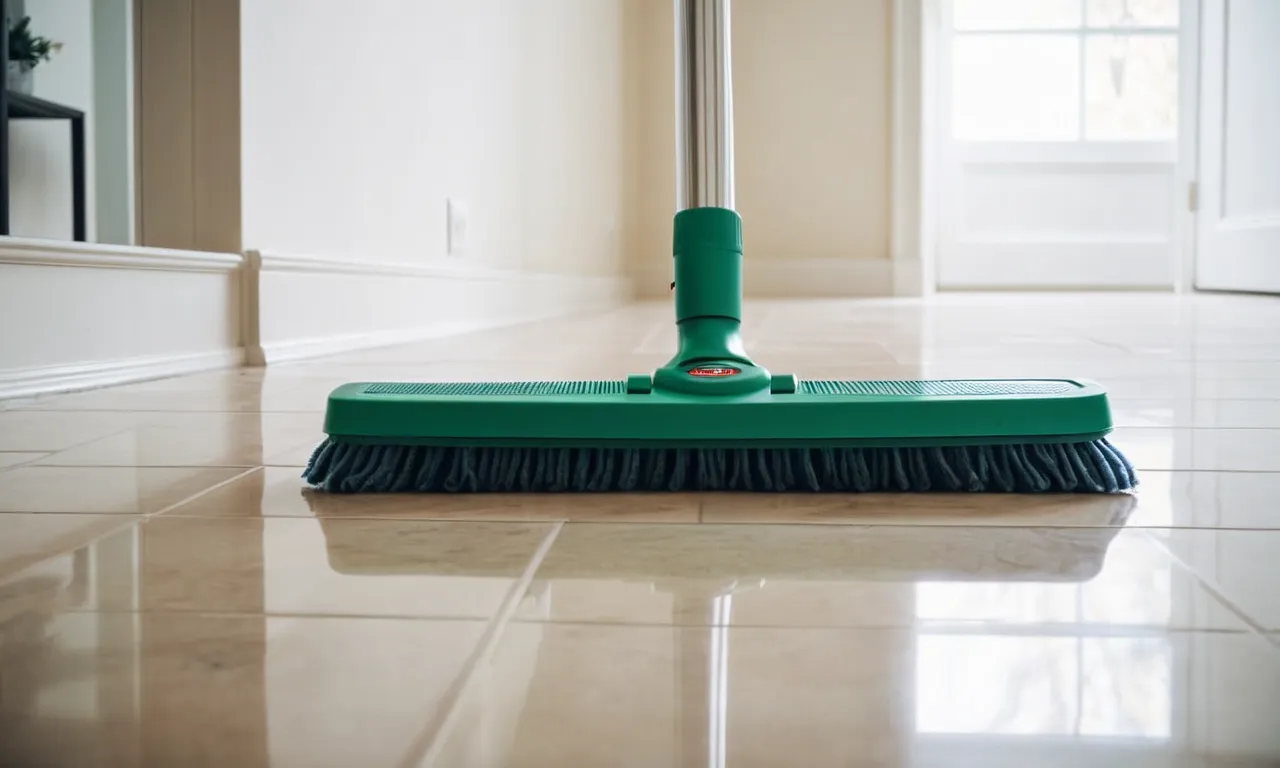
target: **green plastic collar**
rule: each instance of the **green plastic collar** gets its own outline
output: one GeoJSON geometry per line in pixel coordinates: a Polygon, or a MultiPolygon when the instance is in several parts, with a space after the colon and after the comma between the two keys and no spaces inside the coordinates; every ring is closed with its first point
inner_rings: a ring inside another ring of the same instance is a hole
{"type": "MultiPolygon", "coordinates": [[[[735,212],[726,208],[704,207],[681,211],[674,218],[673,250],[675,278],[675,307],[679,344],[678,352],[668,363],[653,373],[653,389],[699,395],[742,395],[771,390],[773,377],[747,355],[740,334],[742,307],[743,238],[741,217],[735,212]]],[[[794,391],[794,383],[780,380],[781,392],[794,391]]]]}

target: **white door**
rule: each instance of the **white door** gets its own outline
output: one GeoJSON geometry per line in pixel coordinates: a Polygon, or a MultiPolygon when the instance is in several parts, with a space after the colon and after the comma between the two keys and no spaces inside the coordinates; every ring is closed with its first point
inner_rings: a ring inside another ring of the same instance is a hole
{"type": "Polygon", "coordinates": [[[1202,11],[1199,173],[1197,221],[1196,287],[1201,289],[1280,293],[1280,0],[1205,0],[1202,11]]]}
{"type": "Polygon", "coordinates": [[[942,0],[939,60],[940,168],[937,277],[938,288],[1172,288],[1178,276],[1178,179],[1179,47],[1187,0],[942,0]]]}

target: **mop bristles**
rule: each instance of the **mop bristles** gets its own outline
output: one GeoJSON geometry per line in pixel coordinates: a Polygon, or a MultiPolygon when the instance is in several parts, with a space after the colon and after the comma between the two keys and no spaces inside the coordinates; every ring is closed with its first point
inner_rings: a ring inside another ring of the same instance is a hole
{"type": "Polygon", "coordinates": [[[884,492],[1116,493],[1136,487],[1135,467],[1105,439],[1070,443],[1035,443],[937,447],[877,448],[705,448],[457,447],[359,444],[326,439],[314,452],[302,476],[311,486],[333,493],[638,492],[716,491],[869,493],[884,492]]]}

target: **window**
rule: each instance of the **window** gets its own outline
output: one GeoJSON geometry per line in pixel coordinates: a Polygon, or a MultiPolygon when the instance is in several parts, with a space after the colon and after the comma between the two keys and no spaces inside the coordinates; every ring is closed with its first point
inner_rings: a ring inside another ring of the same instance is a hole
{"type": "Polygon", "coordinates": [[[1178,0],[951,0],[952,134],[960,141],[1169,141],[1176,137],[1178,89],[1178,0]]]}

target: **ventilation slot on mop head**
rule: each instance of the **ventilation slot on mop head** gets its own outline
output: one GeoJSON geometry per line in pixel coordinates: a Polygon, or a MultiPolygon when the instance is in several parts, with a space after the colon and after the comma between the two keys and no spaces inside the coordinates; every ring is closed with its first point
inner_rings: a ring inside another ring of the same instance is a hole
{"type": "MultiPolygon", "coordinates": [[[[1015,396],[1039,396],[1063,394],[1079,389],[1079,385],[1071,381],[1023,380],[930,380],[916,381],[800,380],[799,394],[814,396],[928,397],[1015,396]]],[[[368,385],[363,393],[369,395],[404,396],[445,396],[468,397],[527,396],[621,395],[626,393],[625,381],[590,381],[382,383],[368,385]]]]}
{"type": "Polygon", "coordinates": [[[385,383],[371,384],[364,390],[364,394],[398,396],[465,396],[469,397],[510,396],[597,395],[626,394],[626,384],[621,381],[558,381],[514,382],[447,382],[425,383],[385,383]]]}
{"type": "Polygon", "coordinates": [[[922,397],[951,396],[998,396],[1025,395],[1029,396],[1063,394],[1080,388],[1072,381],[960,381],[938,380],[912,381],[801,381],[800,383],[800,392],[809,395],[917,396],[922,397]]]}

